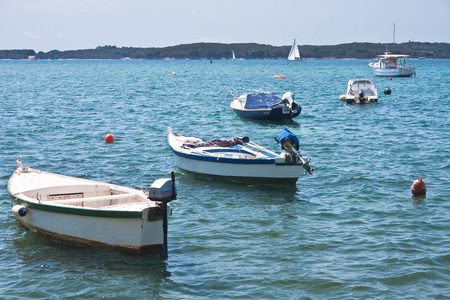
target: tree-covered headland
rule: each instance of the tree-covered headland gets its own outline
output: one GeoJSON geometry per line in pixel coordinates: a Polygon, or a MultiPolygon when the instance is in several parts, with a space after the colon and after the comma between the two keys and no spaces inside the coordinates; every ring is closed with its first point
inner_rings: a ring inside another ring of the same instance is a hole
{"type": "MultiPolygon", "coordinates": [[[[54,50],[47,52],[36,52],[32,50],[0,50],[0,59],[124,59],[215,59],[230,59],[234,50],[237,59],[286,59],[291,46],[276,46],[252,43],[236,43],[232,44],[214,43],[194,43],[158,48],[140,48],[108,46],[100,46],[94,49],[60,51],[54,50]]],[[[343,59],[347,58],[364,59],[372,59],[385,52],[392,51],[392,45],[379,43],[349,43],[345,44],[319,46],[309,45],[303,45],[299,46],[302,59],[343,59]]],[[[450,58],[450,43],[444,43],[406,42],[408,43],[395,44],[394,49],[395,53],[410,55],[413,58],[450,58]]]]}

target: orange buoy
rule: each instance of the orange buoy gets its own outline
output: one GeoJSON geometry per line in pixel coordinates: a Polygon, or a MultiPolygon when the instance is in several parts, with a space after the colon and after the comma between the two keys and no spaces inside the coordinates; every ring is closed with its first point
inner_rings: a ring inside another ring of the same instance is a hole
{"type": "Polygon", "coordinates": [[[171,74],[175,76],[177,74],[174,72],[171,74]]]}
{"type": "Polygon", "coordinates": [[[390,77],[389,80],[392,80],[392,77],[390,77]]]}
{"type": "Polygon", "coordinates": [[[274,75],[273,78],[285,78],[288,76],[284,75],[274,75]]]}
{"type": "Polygon", "coordinates": [[[424,181],[423,181],[421,177],[418,178],[418,179],[414,181],[411,187],[411,191],[414,196],[425,195],[426,193],[426,185],[424,181]]]}
{"type": "Polygon", "coordinates": [[[107,134],[104,139],[105,139],[105,143],[113,143],[114,141],[114,136],[111,134],[107,134]]]}

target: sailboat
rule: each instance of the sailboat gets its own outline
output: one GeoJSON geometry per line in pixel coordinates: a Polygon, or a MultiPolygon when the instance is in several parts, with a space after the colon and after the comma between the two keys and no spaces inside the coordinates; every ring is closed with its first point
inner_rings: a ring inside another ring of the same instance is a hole
{"type": "Polygon", "coordinates": [[[235,54],[233,49],[232,51],[232,60],[236,60],[235,54]]]}
{"type": "Polygon", "coordinates": [[[300,54],[297,43],[296,44],[296,39],[294,39],[294,42],[287,59],[290,60],[301,60],[300,54]]]}

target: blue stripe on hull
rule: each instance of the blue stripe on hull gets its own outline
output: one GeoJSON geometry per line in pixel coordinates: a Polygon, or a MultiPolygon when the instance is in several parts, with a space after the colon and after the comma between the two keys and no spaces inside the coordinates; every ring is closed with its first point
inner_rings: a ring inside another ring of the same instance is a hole
{"type": "Polygon", "coordinates": [[[295,184],[298,180],[298,178],[279,178],[257,177],[248,177],[232,176],[228,176],[214,175],[195,172],[187,170],[186,171],[188,172],[202,178],[217,180],[226,180],[239,182],[243,182],[248,184],[252,184],[256,183],[261,184],[295,184]]]}

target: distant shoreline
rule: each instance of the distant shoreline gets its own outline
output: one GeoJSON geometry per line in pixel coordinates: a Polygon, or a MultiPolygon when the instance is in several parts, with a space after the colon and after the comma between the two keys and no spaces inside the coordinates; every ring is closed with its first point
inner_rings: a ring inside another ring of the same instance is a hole
{"type": "MultiPolygon", "coordinates": [[[[0,50],[0,59],[33,59],[37,60],[82,59],[105,59],[138,60],[169,60],[173,59],[180,60],[224,60],[231,59],[233,50],[237,60],[242,59],[248,60],[253,59],[286,59],[291,46],[276,46],[252,43],[233,44],[211,43],[193,43],[161,48],[140,48],[108,46],[100,46],[94,49],[72,50],[63,51],[55,50],[47,52],[37,52],[28,49],[16,50],[0,50]]],[[[392,45],[379,43],[349,43],[345,44],[319,46],[307,45],[299,46],[302,59],[373,59],[384,52],[392,50],[392,45]]],[[[413,58],[431,59],[450,58],[450,43],[406,42],[408,43],[395,44],[395,53],[399,53],[409,55],[413,58]]]]}

